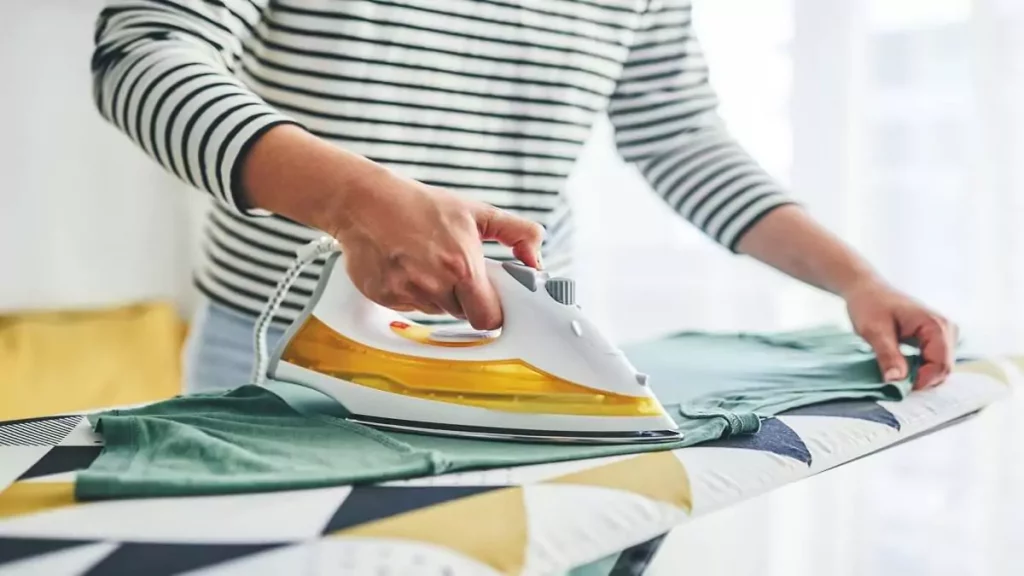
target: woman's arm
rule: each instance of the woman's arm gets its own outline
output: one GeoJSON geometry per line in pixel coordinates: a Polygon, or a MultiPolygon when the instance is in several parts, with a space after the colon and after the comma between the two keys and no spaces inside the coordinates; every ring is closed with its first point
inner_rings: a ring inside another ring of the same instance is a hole
{"type": "Polygon", "coordinates": [[[405,178],[364,157],[348,152],[310,133],[266,103],[234,75],[248,57],[246,49],[268,0],[129,0],[112,0],[99,16],[92,66],[95,102],[103,116],[164,167],[240,215],[259,216],[275,213],[333,235],[343,245],[351,279],[369,299],[391,308],[465,317],[475,328],[494,329],[502,324],[500,301],[486,277],[481,240],[495,240],[511,247],[515,256],[536,267],[543,233],[539,225],[505,212],[405,178]]]}
{"type": "Polygon", "coordinates": [[[249,148],[268,128],[293,121],[263,101],[233,75],[245,57],[244,46],[262,17],[267,0],[222,0],[216,3],[196,0],[132,1],[109,0],[97,19],[92,66],[94,103],[104,118],[136,143],[148,155],[185,182],[212,195],[219,202],[240,213],[259,214],[244,203],[238,185],[240,162],[249,148]]]}
{"type": "Polygon", "coordinates": [[[906,377],[908,368],[899,348],[899,342],[908,342],[919,346],[924,361],[915,379],[915,388],[925,388],[941,383],[951,370],[955,360],[956,326],[935,312],[889,286],[870,266],[866,261],[838,238],[816,222],[801,209],[794,206],[785,206],[767,214],[740,240],[737,249],[795,278],[844,298],[855,329],[875,350],[885,379],[891,381],[906,377]]]}
{"type": "Polygon", "coordinates": [[[781,207],[766,215],[741,238],[737,246],[737,251],[755,258],[801,281],[836,295],[843,296],[858,285],[881,280],[869,263],[833,234],[815,221],[800,207],[791,205],[781,207]]]}
{"type": "Polygon", "coordinates": [[[636,166],[655,192],[677,213],[727,249],[734,251],[740,239],[765,215],[793,201],[778,184],[729,133],[718,113],[718,97],[710,82],[708,67],[693,29],[691,0],[662,0],[649,3],[647,11],[642,14],[620,77],[609,104],[609,116],[615,131],[615,140],[620,156],[636,166]]]}
{"type": "Polygon", "coordinates": [[[693,33],[691,0],[665,0],[651,4],[636,35],[609,109],[621,156],[636,165],[654,190],[677,212],[723,246],[736,253],[746,253],[795,278],[845,298],[855,330],[873,346],[886,380],[906,378],[908,368],[897,344],[901,341],[919,344],[925,361],[914,383],[920,388],[940,383],[952,368],[956,328],[945,319],[887,285],[860,256],[808,216],[729,134],[717,113],[717,99],[700,46],[693,33]]]}

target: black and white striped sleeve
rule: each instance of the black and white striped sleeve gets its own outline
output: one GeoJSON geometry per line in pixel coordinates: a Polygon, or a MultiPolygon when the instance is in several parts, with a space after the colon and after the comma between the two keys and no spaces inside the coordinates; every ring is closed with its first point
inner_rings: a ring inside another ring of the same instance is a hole
{"type": "Polygon", "coordinates": [[[651,0],[643,23],[636,33],[625,65],[609,106],[609,115],[615,129],[616,144],[623,158],[636,165],[656,192],[677,212],[733,252],[745,233],[764,216],[777,207],[793,203],[769,174],[727,133],[717,112],[718,99],[709,83],[707,66],[692,29],[690,0],[651,0]]]}
{"type": "Polygon", "coordinates": [[[255,95],[234,74],[244,44],[261,18],[267,0],[109,0],[97,19],[92,63],[94,101],[103,117],[132,139],[146,153],[184,181],[210,194],[239,213],[265,215],[264,211],[248,208],[237,192],[237,165],[250,144],[271,126],[293,122],[255,95]]]}

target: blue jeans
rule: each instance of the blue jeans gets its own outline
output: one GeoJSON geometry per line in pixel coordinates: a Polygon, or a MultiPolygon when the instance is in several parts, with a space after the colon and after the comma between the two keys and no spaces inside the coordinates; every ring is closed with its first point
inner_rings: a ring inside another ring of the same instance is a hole
{"type": "MultiPolygon", "coordinates": [[[[249,382],[254,359],[253,342],[253,330],[255,319],[219,304],[204,300],[199,306],[193,318],[182,356],[183,389],[185,393],[222,391],[239,387],[249,382]]],[[[268,348],[272,350],[285,331],[273,325],[268,332],[268,348]]]]}

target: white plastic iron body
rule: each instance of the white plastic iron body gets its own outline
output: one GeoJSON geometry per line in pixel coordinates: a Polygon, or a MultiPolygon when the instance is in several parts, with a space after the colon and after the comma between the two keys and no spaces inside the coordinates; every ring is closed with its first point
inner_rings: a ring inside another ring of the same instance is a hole
{"type": "Polygon", "coordinates": [[[342,254],[335,252],[329,256],[313,296],[269,358],[265,371],[269,379],[310,387],[336,399],[351,415],[350,419],[379,428],[411,432],[510,440],[591,443],[664,442],[680,439],[676,424],[653,395],[646,379],[575,304],[575,284],[568,278],[554,278],[520,264],[486,260],[487,273],[498,294],[503,312],[503,327],[495,334],[415,324],[394,311],[370,301],[358,291],[347,274],[342,254]]]}

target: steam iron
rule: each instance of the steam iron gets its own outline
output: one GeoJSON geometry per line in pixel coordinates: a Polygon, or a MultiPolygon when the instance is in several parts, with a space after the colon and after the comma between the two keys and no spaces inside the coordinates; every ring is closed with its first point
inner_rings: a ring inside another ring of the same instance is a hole
{"type": "Polygon", "coordinates": [[[575,282],[511,262],[486,261],[486,271],[500,298],[504,318],[502,329],[493,332],[418,324],[366,298],[349,279],[337,242],[328,237],[305,246],[257,321],[255,383],[262,384],[266,378],[312,388],[337,400],[350,414],[349,419],[376,428],[394,431],[501,440],[585,443],[650,443],[674,441],[681,437],[677,427],[652,392],[646,379],[582,312],[575,300],[575,282]],[[329,254],[312,297],[271,354],[267,355],[266,328],[302,266],[325,253],[329,254]]]}

